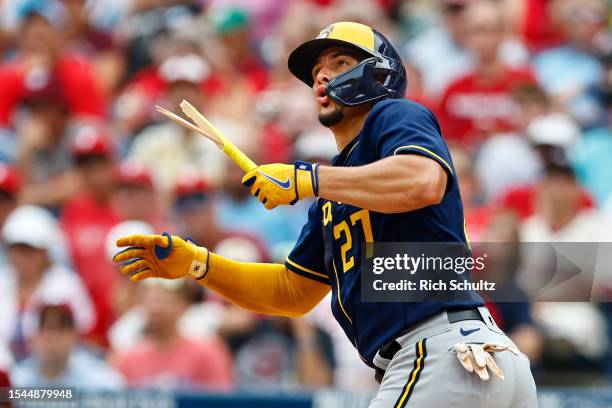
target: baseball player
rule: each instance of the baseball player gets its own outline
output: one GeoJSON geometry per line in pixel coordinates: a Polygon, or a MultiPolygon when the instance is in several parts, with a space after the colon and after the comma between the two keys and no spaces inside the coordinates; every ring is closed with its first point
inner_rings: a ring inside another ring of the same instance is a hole
{"type": "Polygon", "coordinates": [[[243,182],[268,209],[311,197],[318,197],[310,208],[307,221],[296,244],[284,264],[241,263],[219,256],[196,244],[171,235],[134,235],[119,239],[116,245],[128,248],[115,255],[121,271],[135,282],[151,277],[174,279],[189,276],[233,302],[254,312],[291,317],[306,314],[331,290],[333,314],[365,363],[374,368],[380,387],[370,407],[533,407],[537,405],[535,386],[528,360],[496,325],[477,293],[469,292],[460,301],[390,302],[366,302],[361,300],[361,244],[365,242],[444,242],[461,243],[468,247],[461,200],[453,164],[436,118],[427,108],[405,99],[406,75],[399,55],[387,39],[371,27],[351,22],[339,22],[326,27],[315,39],[305,42],[292,52],[288,62],[290,71],[313,90],[321,124],[333,130],[339,153],[329,167],[306,162],[262,165],[244,175],[243,182]]]}

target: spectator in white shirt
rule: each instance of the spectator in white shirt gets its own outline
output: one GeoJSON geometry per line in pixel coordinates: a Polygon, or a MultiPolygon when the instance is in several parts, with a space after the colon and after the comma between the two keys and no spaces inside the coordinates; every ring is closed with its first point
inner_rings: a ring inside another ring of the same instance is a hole
{"type": "Polygon", "coordinates": [[[67,305],[48,305],[42,307],[39,318],[38,329],[32,340],[33,348],[33,355],[11,369],[11,379],[15,386],[36,386],[75,387],[79,389],[117,389],[123,385],[123,378],[104,361],[96,357],[85,349],[78,347],[79,338],[71,308],[67,305]]]}
{"type": "Polygon", "coordinates": [[[79,276],[67,267],[53,262],[50,252],[61,240],[61,234],[56,221],[48,211],[42,208],[33,206],[23,206],[18,208],[9,215],[2,229],[2,235],[7,252],[8,264],[0,269],[0,308],[2,315],[0,322],[0,342],[9,343],[17,361],[28,353],[28,341],[36,329],[38,317],[41,305],[65,303],[70,306],[74,314],[77,329],[81,333],[87,333],[95,322],[95,313],[89,296],[79,276]]]}

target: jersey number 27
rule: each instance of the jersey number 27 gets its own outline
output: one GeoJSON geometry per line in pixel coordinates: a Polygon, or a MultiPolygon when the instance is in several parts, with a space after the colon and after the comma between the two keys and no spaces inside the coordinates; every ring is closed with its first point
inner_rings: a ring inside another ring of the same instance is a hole
{"type": "MultiPolygon", "coordinates": [[[[353,237],[347,220],[344,220],[333,226],[333,235],[335,240],[341,240],[345,242],[340,247],[343,273],[345,273],[353,267],[355,263],[354,256],[348,255],[353,246],[353,237]]],[[[373,242],[373,236],[369,214],[368,210],[362,209],[350,215],[349,219],[352,226],[356,226],[358,221],[361,225],[365,242],[369,243],[373,242]]],[[[331,202],[326,202],[323,206],[323,224],[326,225],[331,221],[331,202]]],[[[355,237],[355,241],[359,241],[359,237],[355,237]]]]}

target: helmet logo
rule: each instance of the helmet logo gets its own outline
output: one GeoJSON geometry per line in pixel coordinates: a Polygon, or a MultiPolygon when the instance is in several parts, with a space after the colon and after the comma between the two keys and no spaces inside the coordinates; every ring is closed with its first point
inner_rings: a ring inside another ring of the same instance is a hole
{"type": "Polygon", "coordinates": [[[334,28],[334,24],[331,24],[320,32],[316,38],[319,39],[321,39],[328,38],[331,34],[334,28]]]}

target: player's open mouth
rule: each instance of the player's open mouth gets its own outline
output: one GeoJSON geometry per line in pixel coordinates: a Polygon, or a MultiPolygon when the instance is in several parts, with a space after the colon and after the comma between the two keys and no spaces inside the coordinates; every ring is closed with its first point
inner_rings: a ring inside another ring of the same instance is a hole
{"type": "Polygon", "coordinates": [[[323,107],[327,107],[328,106],[330,102],[330,98],[326,93],[326,89],[324,85],[319,85],[316,90],[316,99],[319,105],[323,107]]]}

